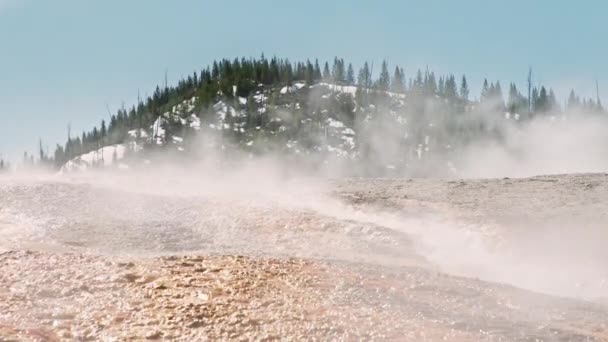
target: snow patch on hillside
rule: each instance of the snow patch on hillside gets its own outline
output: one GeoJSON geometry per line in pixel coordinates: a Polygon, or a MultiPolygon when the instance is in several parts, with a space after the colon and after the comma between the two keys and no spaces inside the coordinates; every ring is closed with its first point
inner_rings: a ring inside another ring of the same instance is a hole
{"type": "Polygon", "coordinates": [[[305,85],[305,84],[301,82],[297,82],[299,83],[296,83],[291,86],[287,86],[283,87],[280,91],[281,94],[285,94],[295,92],[298,90],[302,89],[305,85]]]}
{"type": "MultiPolygon", "coordinates": [[[[125,168],[124,164],[118,162],[123,159],[127,150],[126,144],[117,144],[104,147],[79,156],[69,161],[61,168],[60,173],[66,173],[78,171],[85,171],[90,168],[97,167],[106,167],[114,165],[120,168],[125,168]]],[[[130,147],[133,151],[137,151],[142,148],[134,142],[130,142],[130,147]]]]}

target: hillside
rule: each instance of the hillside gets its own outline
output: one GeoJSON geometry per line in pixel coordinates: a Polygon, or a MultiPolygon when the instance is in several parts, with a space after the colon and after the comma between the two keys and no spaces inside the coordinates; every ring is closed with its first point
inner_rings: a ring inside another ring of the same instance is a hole
{"type": "MultiPolygon", "coordinates": [[[[79,137],[71,138],[65,146],[58,146],[52,159],[41,153],[40,159],[66,172],[100,166],[125,168],[153,164],[159,157],[198,162],[210,157],[229,157],[277,156],[311,169],[346,170],[349,175],[376,175],[447,176],[461,175],[471,158],[471,147],[508,143],[511,133],[525,128],[535,121],[549,122],[575,120],[581,117],[607,117],[599,101],[580,99],[572,92],[565,109],[560,107],[554,93],[543,86],[532,89],[532,100],[527,100],[512,83],[505,103],[500,82],[485,82],[479,100],[471,100],[466,76],[462,76],[459,86],[454,75],[436,76],[432,71],[418,72],[408,82],[402,68],[397,67],[391,78],[386,61],[376,80],[366,62],[355,82],[352,64],[346,69],[344,60],[336,58],[331,72],[327,62],[322,73],[318,62],[294,63],[276,58],[262,59],[224,60],[179,82],[176,87],[157,88],[153,95],[127,110],[122,108],[106,122],[79,137]]],[[[522,147],[508,149],[507,154],[519,154],[522,147]]]]}

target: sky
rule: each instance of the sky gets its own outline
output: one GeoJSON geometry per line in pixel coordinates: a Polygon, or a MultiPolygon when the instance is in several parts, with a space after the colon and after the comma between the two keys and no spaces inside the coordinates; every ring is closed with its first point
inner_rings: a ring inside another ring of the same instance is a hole
{"type": "Polygon", "coordinates": [[[608,104],[608,24],[605,19],[608,12],[608,2],[601,0],[574,1],[524,0],[496,1],[479,0],[441,1],[400,0],[388,1],[341,0],[326,1],[214,0],[97,0],[0,0],[0,155],[15,162],[25,151],[37,153],[39,138],[50,151],[67,139],[69,125],[74,136],[97,125],[123,104],[129,106],[136,102],[138,90],[142,96],[152,93],[156,85],[163,83],[166,69],[170,83],[223,57],[274,55],[295,60],[318,58],[322,61],[338,56],[359,65],[366,61],[388,60],[391,66],[399,64],[410,78],[418,68],[428,68],[438,73],[466,74],[475,97],[485,77],[491,81],[500,80],[504,90],[511,81],[524,90],[528,67],[533,66],[535,82],[553,87],[560,98],[565,98],[572,87],[585,96],[595,96],[595,80],[599,82],[601,95],[608,104]]]}

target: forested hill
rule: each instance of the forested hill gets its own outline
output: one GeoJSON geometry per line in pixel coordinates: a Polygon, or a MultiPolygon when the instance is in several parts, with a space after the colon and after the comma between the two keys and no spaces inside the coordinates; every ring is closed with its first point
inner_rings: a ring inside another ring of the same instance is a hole
{"type": "MultiPolygon", "coordinates": [[[[152,95],[127,108],[121,108],[106,121],[100,119],[100,125],[78,135],[71,135],[64,146],[57,146],[53,155],[46,155],[41,146],[38,159],[40,164],[58,169],[73,170],[105,166],[128,168],[136,158],[152,151],[173,151],[185,158],[204,158],[203,150],[236,151],[257,155],[271,152],[295,156],[306,156],[324,164],[331,160],[364,162],[370,173],[386,170],[415,170],[423,165],[440,160],[446,168],[454,167],[446,162],[461,148],[475,141],[491,139],[500,140],[504,123],[517,126],[540,116],[559,117],[568,112],[604,114],[600,100],[581,99],[572,91],[564,108],[560,106],[552,89],[534,83],[530,69],[528,88],[521,90],[511,83],[503,90],[501,83],[484,81],[481,94],[473,97],[465,75],[437,75],[429,70],[419,70],[408,75],[401,66],[389,66],[386,61],[377,67],[378,76],[374,77],[373,65],[366,63],[357,71],[341,58],[335,58],[332,63],[308,60],[293,63],[286,59],[262,58],[224,59],[179,81],[176,85],[157,86],[152,95]]],[[[26,162],[34,163],[34,157],[25,155],[26,162]]],[[[7,167],[1,161],[0,168],[7,167]]]]}

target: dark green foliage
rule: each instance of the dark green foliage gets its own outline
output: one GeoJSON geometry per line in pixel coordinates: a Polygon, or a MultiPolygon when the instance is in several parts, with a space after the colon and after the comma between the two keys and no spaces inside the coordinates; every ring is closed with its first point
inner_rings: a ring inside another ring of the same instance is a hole
{"type": "Polygon", "coordinates": [[[329,65],[327,61],[324,66],[323,75],[323,79],[327,81],[329,81],[331,77],[330,71],[329,69],[329,65]]]}
{"type": "Polygon", "coordinates": [[[467,81],[466,76],[463,75],[462,77],[460,89],[460,95],[462,100],[467,101],[468,101],[469,97],[469,93],[470,93],[467,81]]]}
{"type": "Polygon", "coordinates": [[[382,65],[381,70],[379,78],[377,82],[377,86],[379,90],[385,91],[389,89],[390,81],[390,77],[388,69],[388,63],[385,59],[382,63],[382,65]]]}
{"type": "Polygon", "coordinates": [[[355,84],[355,80],[354,69],[351,63],[348,66],[346,78],[346,83],[349,85],[353,85],[355,84]]]}
{"type": "Polygon", "coordinates": [[[392,81],[391,90],[394,92],[399,93],[403,93],[405,90],[405,78],[404,74],[403,69],[396,66],[395,68],[394,75],[392,81]]]}

